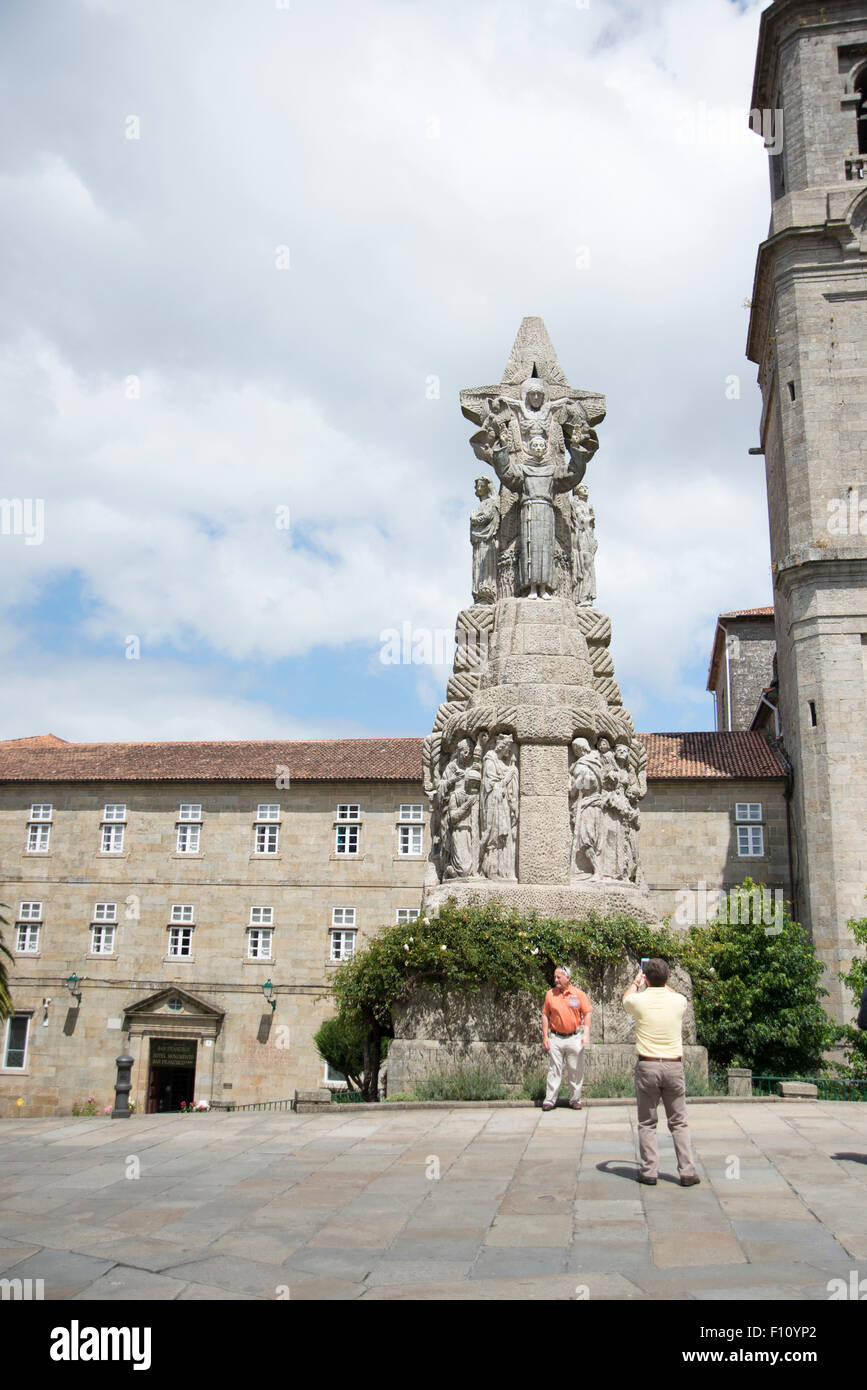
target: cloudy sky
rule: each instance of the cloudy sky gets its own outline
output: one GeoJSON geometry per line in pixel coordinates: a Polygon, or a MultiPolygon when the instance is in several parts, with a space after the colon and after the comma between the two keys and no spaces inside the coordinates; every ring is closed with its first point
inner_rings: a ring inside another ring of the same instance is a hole
{"type": "Polygon", "coordinates": [[[755,252],[769,222],[767,155],[747,124],[759,10],[753,0],[350,0],[8,0],[2,9],[2,407],[5,497],[25,504],[5,512],[0,543],[0,738],[51,731],[67,739],[251,738],[426,733],[445,687],[445,667],[380,660],[385,629],[452,632],[456,612],[470,601],[468,521],[477,471],[457,392],[499,379],[522,316],[542,315],[571,385],[606,393],[609,411],[587,479],[598,522],[598,607],[612,616],[615,669],[640,730],[713,728],[705,675],[716,613],[771,602],[763,460],[746,452],[758,439],[760,397],[744,349],[755,252]]]}

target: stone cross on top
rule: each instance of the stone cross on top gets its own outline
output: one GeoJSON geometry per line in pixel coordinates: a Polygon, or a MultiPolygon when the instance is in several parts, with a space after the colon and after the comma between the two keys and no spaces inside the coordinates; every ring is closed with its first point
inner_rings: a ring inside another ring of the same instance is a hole
{"type": "Polygon", "coordinates": [[[543,599],[573,594],[579,603],[593,596],[577,593],[574,555],[580,519],[574,509],[587,508],[587,492],[581,485],[587,463],[599,447],[595,429],[607,412],[602,394],[570,388],[541,317],[526,317],[521,324],[500,384],[461,390],[461,412],[479,428],[470,441],[476,458],[495,470],[501,484],[499,501],[493,497],[491,480],[484,476],[475,483],[480,506],[470,519],[474,551],[473,591],[476,602],[491,603],[502,597],[519,595],[543,599]]]}

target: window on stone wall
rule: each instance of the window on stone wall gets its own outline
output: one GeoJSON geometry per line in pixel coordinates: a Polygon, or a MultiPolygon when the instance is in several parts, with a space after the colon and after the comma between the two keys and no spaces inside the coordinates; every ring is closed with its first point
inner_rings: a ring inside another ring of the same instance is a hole
{"type": "Polygon", "coordinates": [[[4,1069],[21,1070],[25,1069],[28,1036],[31,1014],[15,1014],[7,1020],[5,1032],[3,1054],[3,1065],[4,1069]]]}
{"type": "Polygon", "coordinates": [[[331,944],[330,960],[336,962],[350,959],[354,956],[356,931],[332,930],[330,934],[331,944]]]}
{"type": "Polygon", "coordinates": [[[411,923],[417,920],[421,911],[416,908],[398,908],[396,911],[396,922],[398,925],[411,923]]]}
{"type": "Polygon", "coordinates": [[[336,824],[335,851],[336,855],[358,855],[360,846],[360,824],[336,824]]]}
{"type": "Polygon", "coordinates": [[[270,960],[272,956],[272,947],[273,929],[267,928],[250,927],[248,931],[248,959],[270,960]]]}
{"type": "Polygon", "coordinates": [[[28,824],[27,845],[27,853],[43,853],[48,852],[49,848],[52,814],[53,806],[48,803],[37,803],[32,805],[28,824]]]}
{"type": "Polygon", "coordinates": [[[169,930],[169,939],[168,956],[175,958],[188,958],[192,956],[192,941],[193,927],[177,927],[171,926],[169,930]]]}
{"type": "Polygon", "coordinates": [[[857,80],[855,89],[859,97],[856,111],[858,148],[859,154],[867,154],[867,67],[865,67],[857,80]]]}
{"type": "Polygon", "coordinates": [[[38,901],[25,901],[20,903],[19,915],[16,924],[16,939],[15,948],[16,952],[34,954],[39,952],[39,938],[42,921],[42,903],[38,901]]]}
{"type": "Polygon", "coordinates": [[[423,851],[423,826],[398,825],[398,853],[402,856],[420,856],[423,851]]]}
{"type": "Polygon", "coordinates": [[[200,836],[201,828],[199,824],[178,823],[177,828],[177,854],[198,854],[200,847],[200,836]]]}
{"type": "Polygon", "coordinates": [[[332,927],[355,927],[356,923],[356,907],[336,907],[332,909],[332,927]]]}
{"type": "Polygon", "coordinates": [[[114,947],[116,926],[93,923],[91,927],[91,955],[109,955],[114,953],[114,947]]]}
{"type": "Polygon", "coordinates": [[[740,802],[735,805],[735,818],[737,823],[737,834],[738,856],[744,858],[763,857],[765,852],[764,843],[763,810],[762,803],[740,802]]]}

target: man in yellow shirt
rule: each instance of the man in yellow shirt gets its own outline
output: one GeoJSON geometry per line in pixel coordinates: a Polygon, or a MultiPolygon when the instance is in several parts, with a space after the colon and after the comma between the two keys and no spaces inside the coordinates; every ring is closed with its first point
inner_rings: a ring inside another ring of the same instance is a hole
{"type": "Polygon", "coordinates": [[[699,1184],[692,1152],[686,1112],[683,1060],[682,1025],[688,1000],[667,985],[669,970],[667,963],[659,959],[649,959],[622,997],[623,1006],[635,1021],[637,1058],[634,1075],[638,1114],[640,1169],[637,1182],[655,1186],[658,1172],[657,1125],[658,1104],[662,1100],[674,1145],[681,1185],[687,1187],[699,1184]]]}

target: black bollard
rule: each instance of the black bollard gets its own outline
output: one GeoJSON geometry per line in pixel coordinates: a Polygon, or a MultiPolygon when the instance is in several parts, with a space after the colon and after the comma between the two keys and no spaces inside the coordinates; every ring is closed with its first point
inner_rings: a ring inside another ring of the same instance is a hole
{"type": "Polygon", "coordinates": [[[134,1063],[134,1059],[126,1054],[116,1058],[117,1072],[114,1107],[111,1113],[111,1118],[129,1118],[131,1114],[129,1107],[129,1095],[131,1088],[131,1069],[134,1063]]]}

